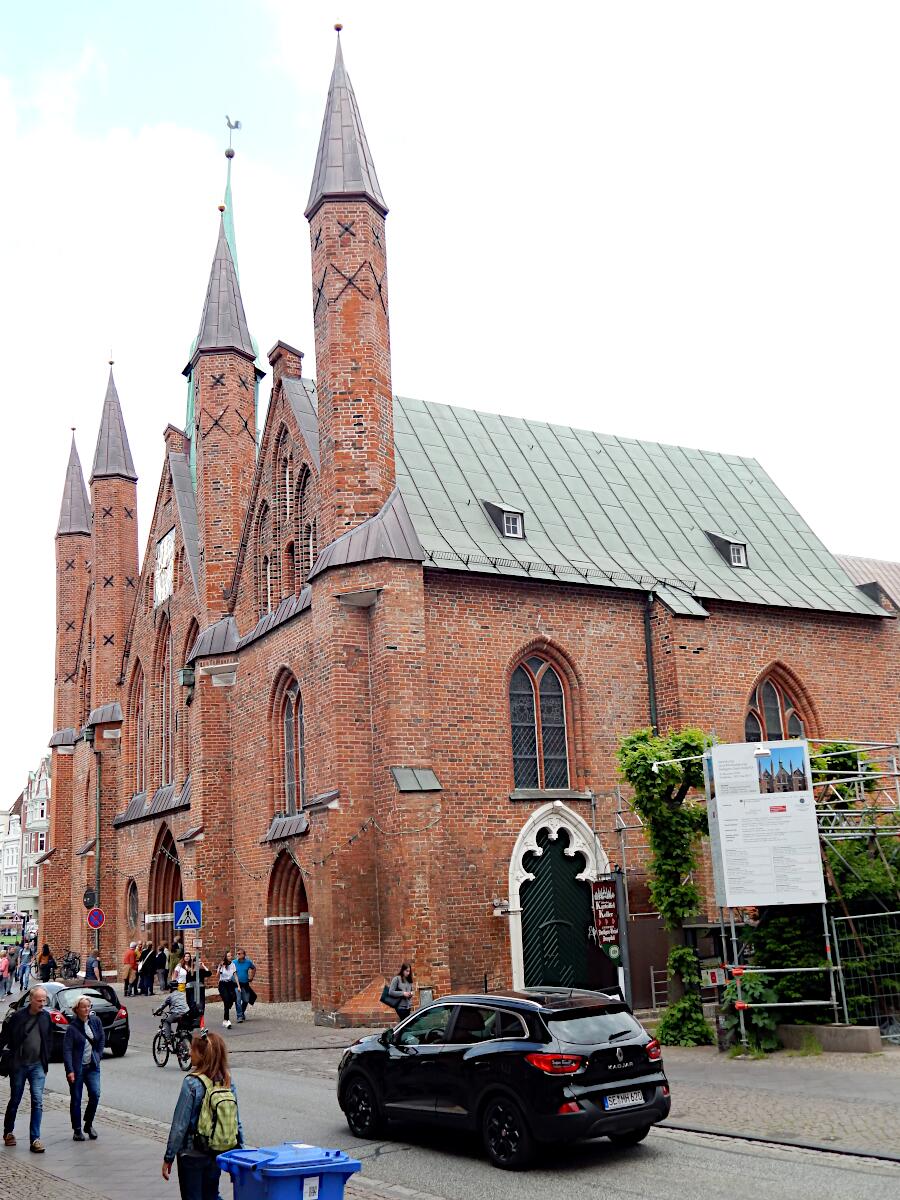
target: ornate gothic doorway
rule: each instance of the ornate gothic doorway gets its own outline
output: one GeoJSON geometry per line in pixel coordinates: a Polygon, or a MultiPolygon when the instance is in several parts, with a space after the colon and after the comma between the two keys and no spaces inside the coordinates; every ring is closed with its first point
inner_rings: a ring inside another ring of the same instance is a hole
{"type": "Polygon", "coordinates": [[[173,916],[174,902],[183,899],[181,872],[176,843],[168,826],[164,824],[158,832],[151,862],[148,893],[146,936],[156,944],[164,941],[170,944],[173,936],[173,916]]]}
{"type": "Polygon", "coordinates": [[[273,866],[269,885],[267,927],[271,1000],[275,1002],[311,999],[311,973],[308,901],[301,871],[291,857],[283,850],[273,866]]]}
{"type": "Polygon", "coordinates": [[[516,988],[537,986],[598,987],[610,982],[602,955],[589,941],[588,930],[592,922],[590,880],[609,869],[608,861],[586,821],[558,800],[534,812],[517,839],[510,865],[510,926],[513,984],[516,988]]]}

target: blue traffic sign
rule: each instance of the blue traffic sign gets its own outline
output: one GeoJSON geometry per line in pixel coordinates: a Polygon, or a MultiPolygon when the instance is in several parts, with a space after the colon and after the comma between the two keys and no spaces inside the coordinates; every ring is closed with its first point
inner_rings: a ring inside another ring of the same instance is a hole
{"type": "Polygon", "coordinates": [[[103,926],[105,919],[105,915],[102,909],[95,907],[90,909],[87,915],[87,921],[90,927],[96,930],[103,926]]]}
{"type": "Polygon", "coordinates": [[[202,926],[202,901],[198,900],[174,901],[174,928],[178,930],[199,930],[202,926]]]}

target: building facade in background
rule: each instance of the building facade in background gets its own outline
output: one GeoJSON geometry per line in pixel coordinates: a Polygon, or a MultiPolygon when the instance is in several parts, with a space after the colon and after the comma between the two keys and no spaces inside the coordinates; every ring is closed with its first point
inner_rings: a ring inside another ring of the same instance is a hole
{"type": "Polygon", "coordinates": [[[28,781],[21,798],[21,844],[17,904],[19,913],[25,917],[26,933],[36,932],[40,925],[40,889],[42,866],[47,857],[50,820],[51,778],[51,758],[48,754],[41,761],[37,769],[29,773],[28,781]]]}
{"type": "Polygon", "coordinates": [[[0,841],[0,861],[2,865],[0,876],[0,939],[20,941],[22,933],[22,923],[19,917],[18,898],[20,880],[19,876],[22,835],[21,818],[24,794],[20,794],[10,810],[2,815],[2,837],[0,841]]]}
{"type": "MultiPolygon", "coordinates": [[[[489,336],[491,305],[503,303],[503,283],[487,266],[446,345],[459,403],[436,404],[393,395],[386,206],[339,46],[306,210],[311,250],[316,377],[303,370],[303,353],[284,340],[268,351],[269,403],[257,438],[262,369],[240,289],[229,179],[200,325],[187,362],[188,406],[185,428],[168,425],[154,514],[139,568],[136,475],[114,378],[109,376],[88,490],[73,440],[56,539],[57,614],[52,823],[44,860],[42,937],[83,952],[88,942],[81,894],[99,881],[102,957],[119,962],[129,939],[169,940],[175,899],[204,900],[203,948],[208,961],[239,944],[249,948],[264,997],[310,1000],[320,1019],[343,1023],[381,1019],[378,994],[403,959],[413,961],[417,982],[437,992],[493,984],[603,984],[609,964],[588,938],[592,879],[616,863],[627,865],[632,910],[647,911],[646,850],[618,795],[615,751],[620,738],[638,727],[700,725],[723,741],[820,735],[893,739],[898,710],[898,629],[891,611],[853,581],[756,461],[491,414],[494,399],[462,371],[465,336],[489,336]]],[[[435,230],[433,286],[450,269],[435,230]]],[[[460,184],[460,220],[503,220],[469,209],[460,184]]],[[[498,346],[510,359],[510,391],[527,361],[498,346]]],[[[587,388],[593,347],[557,346],[585,359],[587,388]]],[[[553,376],[547,378],[547,417],[554,411],[553,376]]]]}

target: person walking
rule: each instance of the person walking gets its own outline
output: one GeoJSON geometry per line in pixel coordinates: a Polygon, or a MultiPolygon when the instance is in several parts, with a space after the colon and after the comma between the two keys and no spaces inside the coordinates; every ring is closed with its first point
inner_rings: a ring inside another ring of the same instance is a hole
{"type": "Polygon", "coordinates": [[[24,993],[28,990],[30,982],[31,967],[33,959],[33,952],[30,947],[26,944],[23,948],[20,958],[20,970],[19,974],[20,988],[20,993],[24,993]]]}
{"type": "Polygon", "coordinates": [[[168,959],[168,968],[169,978],[171,979],[175,970],[181,963],[184,954],[183,945],[176,937],[169,952],[168,959]]]}
{"type": "Polygon", "coordinates": [[[20,955],[20,949],[16,944],[12,944],[7,951],[9,962],[9,986],[7,994],[11,994],[13,981],[19,979],[20,955]]]}
{"type": "Polygon", "coordinates": [[[169,959],[169,953],[167,945],[163,942],[156,953],[154,966],[158,990],[162,993],[167,991],[169,971],[168,967],[169,959]]]}
{"type": "Polygon", "coordinates": [[[93,1125],[99,1103],[101,1062],[105,1043],[105,1034],[99,1018],[92,1011],[92,1002],[88,996],[80,996],[74,1007],[74,1016],[67,1025],[63,1047],[63,1063],[70,1089],[70,1114],[73,1130],[73,1141],[85,1141],[85,1133],[92,1141],[98,1137],[93,1125]],[[84,1114],[84,1124],[82,1132],[82,1093],[86,1086],[88,1101],[84,1114]]]}
{"type": "Polygon", "coordinates": [[[403,962],[399,971],[391,981],[389,988],[389,996],[395,1003],[398,1019],[404,1019],[411,1012],[414,984],[411,963],[403,962]]]}
{"type": "Polygon", "coordinates": [[[125,996],[128,997],[135,994],[137,971],[136,942],[131,942],[123,957],[123,965],[125,969],[124,988],[125,996]]]}
{"type": "Polygon", "coordinates": [[[85,965],[84,978],[85,982],[99,982],[102,977],[102,971],[99,959],[95,950],[91,950],[88,954],[85,965]]]}
{"type": "Polygon", "coordinates": [[[139,995],[150,996],[154,995],[153,983],[155,968],[155,952],[152,943],[145,943],[138,964],[139,988],[139,995]]]}
{"type": "Polygon", "coordinates": [[[44,943],[40,954],[37,960],[39,979],[44,983],[49,982],[53,973],[55,972],[57,964],[47,943],[44,943]]]}
{"type": "Polygon", "coordinates": [[[247,956],[244,948],[239,948],[237,952],[237,958],[235,962],[237,990],[236,1001],[237,1021],[241,1024],[246,1018],[250,1005],[255,1002],[256,996],[251,986],[256,972],[255,963],[247,956]]]}
{"type": "Polygon", "coordinates": [[[0,994],[5,995],[9,995],[11,989],[10,968],[10,963],[8,953],[4,946],[0,951],[0,994]]]}
{"type": "Polygon", "coordinates": [[[162,1165],[162,1177],[166,1182],[170,1179],[172,1163],[177,1160],[181,1200],[217,1200],[220,1171],[216,1155],[228,1149],[243,1146],[244,1140],[236,1092],[229,1068],[226,1044],[221,1036],[203,1031],[204,1035],[194,1038],[191,1048],[191,1071],[184,1077],[173,1117],[162,1165]],[[209,1131],[211,1112],[216,1117],[214,1130],[209,1131]]]}
{"type": "Polygon", "coordinates": [[[224,1010],[223,1027],[231,1028],[230,1014],[232,1006],[236,1004],[237,980],[236,968],[231,958],[230,953],[226,951],[217,969],[219,993],[223,1000],[224,1010]]]}
{"type": "Polygon", "coordinates": [[[0,1027],[0,1049],[10,1049],[9,1062],[10,1096],[4,1119],[4,1146],[11,1147],[16,1145],[14,1130],[17,1112],[27,1083],[30,1090],[31,1105],[29,1134],[30,1150],[34,1153],[44,1153],[44,1146],[40,1139],[44,1089],[50,1058],[52,1025],[49,1014],[44,1011],[48,998],[47,990],[38,984],[29,993],[28,1004],[21,1007],[0,1027]]]}
{"type": "Polygon", "coordinates": [[[206,989],[206,982],[210,977],[212,973],[203,961],[202,957],[196,960],[189,954],[185,954],[183,964],[186,971],[186,978],[185,982],[188,1002],[192,1012],[199,1017],[205,1013],[206,989]],[[199,1009],[196,1004],[196,982],[198,970],[200,979],[200,989],[199,1009]]]}

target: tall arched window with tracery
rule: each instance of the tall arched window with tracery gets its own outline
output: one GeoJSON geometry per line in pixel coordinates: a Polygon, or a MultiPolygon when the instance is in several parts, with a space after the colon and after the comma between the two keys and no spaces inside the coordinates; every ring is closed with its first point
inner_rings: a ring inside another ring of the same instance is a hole
{"type": "Polygon", "coordinates": [[[132,786],[134,793],[146,792],[146,746],[147,742],[146,707],[146,685],[142,667],[139,662],[133,678],[131,694],[130,713],[132,736],[132,761],[133,765],[132,786]]]}
{"type": "Polygon", "coordinates": [[[789,690],[776,677],[766,676],[757,686],[751,695],[745,719],[745,740],[749,742],[802,738],[806,736],[806,724],[789,690]]]}
{"type": "Polygon", "coordinates": [[[569,787],[569,768],[565,694],[562,680],[552,664],[538,656],[532,656],[517,667],[511,677],[509,695],[515,788],[565,789],[569,787]]]}
{"type": "Polygon", "coordinates": [[[159,645],[159,654],[157,668],[159,715],[160,787],[174,781],[174,701],[173,656],[171,628],[166,623],[159,645]]]}
{"type": "Polygon", "coordinates": [[[297,813],[303,806],[306,788],[305,769],[305,735],[303,705],[298,684],[294,680],[285,691],[282,707],[282,731],[284,792],[285,812],[289,814],[297,813]]]}

